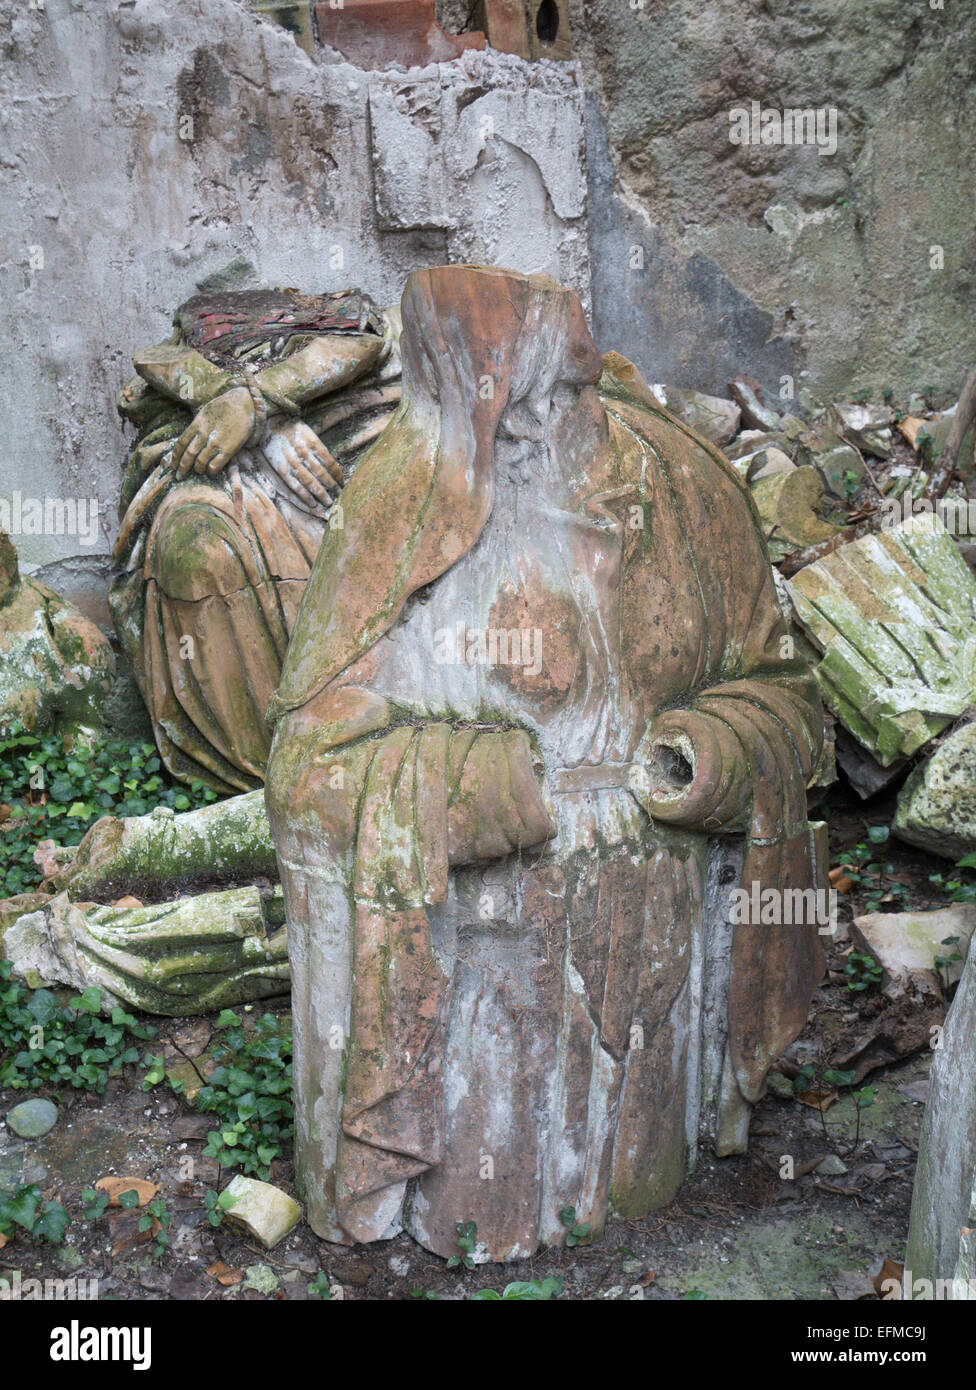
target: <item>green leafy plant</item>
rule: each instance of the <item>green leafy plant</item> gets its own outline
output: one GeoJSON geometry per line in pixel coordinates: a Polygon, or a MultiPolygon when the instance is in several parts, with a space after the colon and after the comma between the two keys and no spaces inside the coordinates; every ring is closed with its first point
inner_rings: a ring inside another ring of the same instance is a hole
{"type": "Polygon", "coordinates": [[[963,871],[962,878],[947,878],[941,874],[930,875],[929,881],[944,891],[949,901],[959,903],[976,903],[976,878],[966,871],[976,870],[976,854],[970,854],[957,861],[956,868],[963,871]]]}
{"type": "Polygon", "coordinates": [[[141,1084],[141,1090],[146,1091],[152,1089],[163,1081],[166,1075],[164,1054],[155,1054],[147,1051],[143,1057],[143,1065],[147,1068],[141,1084]]]}
{"type": "MultiPolygon", "coordinates": [[[[941,984],[944,991],[948,991],[950,986],[949,975],[952,965],[962,961],[964,957],[959,951],[953,951],[951,955],[937,954],[934,958],[934,964],[941,984]]],[[[942,939],[940,944],[949,947],[956,946],[960,941],[960,937],[955,934],[942,939]]]]}
{"type": "Polygon", "coordinates": [[[926,430],[920,428],[916,437],[915,447],[924,466],[929,466],[933,462],[935,455],[934,441],[932,435],[926,430]]]}
{"type": "MultiPolygon", "coordinates": [[[[856,1073],[853,1069],[826,1069],[818,1077],[817,1068],[811,1064],[807,1064],[799,1069],[793,1083],[796,1093],[812,1090],[820,1094],[824,1094],[824,1086],[838,1090],[854,1085],[856,1073]]],[[[856,1113],[856,1125],[854,1139],[848,1146],[837,1145],[836,1136],[831,1135],[822,1106],[817,1106],[824,1135],[833,1149],[843,1148],[844,1155],[849,1157],[855,1153],[860,1141],[861,1113],[874,1103],[877,1086],[868,1086],[852,1092],[856,1113]]]]}
{"type": "Polygon", "coordinates": [[[240,1017],[226,1009],[219,1016],[215,1027],[226,1030],[226,1041],[211,1049],[218,1065],[194,1099],[198,1110],[218,1115],[219,1127],[209,1132],[204,1154],[217,1160],[220,1165],[267,1179],[272,1161],[282,1153],[293,1137],[292,1078],[292,1038],[289,1032],[282,1030],[276,1017],[268,1012],[257,1019],[252,1032],[246,1032],[240,1017]]]}
{"type": "Polygon", "coordinates": [[[11,962],[0,961],[0,1085],[18,1089],[37,1089],[43,1086],[64,1086],[102,1093],[111,1077],[140,1059],[132,1040],[153,1037],[155,1029],[138,1023],[133,1016],[116,1007],[107,1019],[101,1013],[101,992],[91,987],[64,1003],[49,989],[29,989],[13,979],[11,962]]]}
{"type": "Polygon", "coordinates": [[[103,1189],[88,1188],[83,1190],[82,1197],[84,1220],[93,1221],[99,1219],[104,1213],[109,1203],[109,1193],[103,1189]]]}
{"type": "Polygon", "coordinates": [[[863,992],[879,983],[883,975],[883,969],[870,955],[853,951],[848,955],[843,972],[847,978],[847,990],[854,992],[863,992]]]}
{"type": "Polygon", "coordinates": [[[451,1268],[461,1266],[470,1269],[475,1267],[474,1255],[476,1251],[477,1235],[476,1223],[472,1221],[456,1223],[459,1254],[448,1258],[446,1267],[451,1268]]]}
{"type": "Polygon", "coordinates": [[[873,847],[887,842],[890,836],[889,826],[870,826],[867,831],[869,844],[859,843],[845,855],[841,863],[848,876],[859,889],[868,912],[881,911],[883,904],[892,903],[896,911],[899,903],[904,904],[908,896],[907,887],[891,878],[895,871],[893,864],[882,865],[874,859],[876,851],[873,847]]]}
{"type": "Polygon", "coordinates": [[[858,492],[861,485],[860,480],[856,472],[852,470],[847,470],[844,475],[843,484],[845,497],[848,502],[852,501],[858,492]]]}
{"type": "Polygon", "coordinates": [[[320,1269],[314,1279],[308,1283],[307,1288],[309,1294],[325,1300],[331,1300],[331,1288],[329,1279],[325,1272],[320,1269]]]}
{"type": "MultiPolygon", "coordinates": [[[[168,1232],[172,1219],[171,1214],[166,1210],[164,1199],[156,1197],[148,1203],[138,1221],[137,1228],[140,1233],[154,1231],[152,1254],[157,1257],[163,1254],[171,1245],[168,1232]]],[[[132,1208],[138,1205],[138,1193],[120,1193],[119,1202],[120,1206],[132,1208]],[[133,1198],[135,1200],[126,1202],[125,1198],[133,1198]]]]}
{"type": "Polygon", "coordinates": [[[88,827],[106,814],[129,816],[145,814],[161,804],[180,812],[217,800],[217,793],[198,780],[187,787],[169,780],[153,744],[113,739],[92,740],[71,734],[29,732],[17,721],[0,738],[0,800],[5,828],[0,833],[0,898],[35,889],[42,879],[33,857],[37,841],[50,838],[59,846],[77,846],[88,827]]]}
{"type": "Polygon", "coordinates": [[[518,1281],[507,1284],[501,1293],[488,1287],[470,1294],[470,1301],[547,1301],[562,1294],[563,1281],[554,1275],[541,1280],[518,1281]]]}
{"type": "Polygon", "coordinates": [[[220,1192],[208,1190],[205,1195],[204,1201],[209,1223],[215,1227],[219,1227],[223,1222],[227,1213],[236,1203],[237,1199],[227,1188],[220,1192]]]}
{"type": "Polygon", "coordinates": [[[10,1238],[18,1227],[34,1239],[56,1244],[62,1244],[71,1218],[64,1206],[55,1201],[43,1201],[40,1187],[29,1184],[12,1189],[0,1189],[0,1234],[10,1238]]]}
{"type": "Polygon", "coordinates": [[[588,1243],[591,1237],[591,1231],[589,1223],[577,1223],[575,1207],[568,1205],[558,1212],[560,1223],[567,1229],[566,1242],[567,1247],[572,1248],[578,1245],[588,1243]]]}

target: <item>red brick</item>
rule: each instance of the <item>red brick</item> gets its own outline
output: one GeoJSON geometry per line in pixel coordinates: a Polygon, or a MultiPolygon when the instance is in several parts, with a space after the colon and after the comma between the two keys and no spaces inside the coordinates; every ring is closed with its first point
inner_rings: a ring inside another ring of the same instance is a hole
{"type": "Polygon", "coordinates": [[[333,8],[327,3],[316,3],[315,12],[318,41],[335,49],[351,62],[367,70],[378,70],[395,63],[412,66],[453,59],[466,49],[485,49],[485,35],[478,31],[456,36],[446,34],[437,24],[434,17],[434,0],[343,0],[342,8],[333,8]]]}

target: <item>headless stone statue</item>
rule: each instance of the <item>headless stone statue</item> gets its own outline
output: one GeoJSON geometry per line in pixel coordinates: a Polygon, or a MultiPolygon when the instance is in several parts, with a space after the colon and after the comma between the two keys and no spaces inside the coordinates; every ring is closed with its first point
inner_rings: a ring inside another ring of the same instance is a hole
{"type": "Polygon", "coordinates": [[[121,571],[111,593],[113,614],[149,710],[158,745],[169,772],[184,780],[199,779],[222,792],[260,787],[271,738],[264,719],[306,580],[326,526],[342,519],[333,508],[337,493],[360,455],[385,427],[399,399],[396,313],[384,316],[357,292],[317,297],[286,291],[248,291],[195,296],[179,308],[172,340],[134,356],[137,375],[123,390],[118,409],[141,431],[123,482],[115,557],[121,571]]]}
{"type": "Polygon", "coordinates": [[[787,640],[756,514],[736,475],[718,452],[666,413],[625,358],[599,357],[575,295],[546,278],[471,266],[415,272],[402,297],[403,406],[343,491],[344,529],[326,533],[306,587],[271,712],[277,721],[265,792],[285,894],[294,1005],[297,1169],[312,1228],[330,1241],[378,1240],[404,1227],[433,1252],[456,1254],[457,1222],[473,1221],[493,1260],[524,1256],[563,1237],[559,1211],[569,1206],[598,1233],[611,1211],[635,1218],[671,1199],[692,1164],[700,1132],[722,1152],[743,1147],[749,1112],[772,1061],[799,1032],[823,964],[815,922],[781,928],[729,922],[726,900],[739,872],[744,885],[805,890],[819,880],[815,838],[806,816],[805,786],[823,737],[815,686],[787,640]]]}

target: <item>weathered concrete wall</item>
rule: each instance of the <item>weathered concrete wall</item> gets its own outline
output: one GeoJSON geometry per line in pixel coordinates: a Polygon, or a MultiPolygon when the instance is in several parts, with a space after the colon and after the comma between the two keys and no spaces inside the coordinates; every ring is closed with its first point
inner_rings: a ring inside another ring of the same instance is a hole
{"type": "Polygon", "coordinates": [[[25,571],[73,556],[104,557],[58,564],[49,579],[74,598],[103,589],[125,441],[113,406],[134,349],[168,336],[173,311],[201,279],[243,256],[266,282],[324,291],[357,285],[385,304],[398,298],[405,278],[416,266],[466,259],[544,270],[588,294],[581,94],[573,71],[495,54],[475,54],[412,74],[366,75],[347,65],[317,65],[281,30],[231,0],[49,0],[43,10],[31,10],[26,0],[0,0],[0,164],[5,189],[0,214],[0,497],[86,499],[98,499],[94,533],[33,535],[10,527],[25,571]]]}
{"type": "MultiPolygon", "coordinates": [[[[0,212],[1,494],[98,500],[97,535],[15,535],[25,568],[108,550],[124,443],[113,402],[133,348],[166,333],[173,308],[204,277],[242,255],[266,281],[326,289],[358,284],[382,300],[393,298],[415,265],[467,258],[549,271],[588,294],[588,235],[595,331],[602,348],[621,347],[650,378],[722,393],[733,370],[747,370],[775,392],[784,374],[824,396],[933,386],[949,401],[976,354],[976,170],[969,156],[976,133],[976,23],[955,0],[941,10],[889,0],[854,7],[841,0],[574,0],[573,37],[581,68],[475,54],[421,73],[372,75],[311,60],[285,31],[252,15],[244,0],[53,0],[39,11],[23,0],[0,0],[0,160],[6,192],[0,212]],[[765,108],[836,108],[838,149],[730,143],[729,109],[756,100],[765,108]],[[580,137],[581,82],[586,92],[587,188],[580,137]],[[931,247],[941,247],[945,265],[933,269],[931,247]]],[[[94,585],[97,570],[86,559],[50,574],[71,595],[94,585]]],[[[449,28],[464,28],[463,0],[444,1],[439,14],[449,28]]]]}
{"type": "Polygon", "coordinates": [[[722,393],[732,370],[746,370],[773,389],[786,372],[827,398],[890,387],[899,395],[931,385],[954,400],[976,355],[976,32],[972,6],[952,0],[855,4],[839,0],[574,0],[574,40],[592,102],[589,119],[590,224],[596,330],[601,347],[619,344],[652,379],[722,393]],[[756,100],[769,108],[836,108],[837,153],[821,155],[815,145],[735,145],[729,141],[729,108],[756,100]],[[642,271],[628,264],[634,246],[645,250],[642,271]],[[943,247],[944,267],[930,267],[931,247],[943,247]]]}

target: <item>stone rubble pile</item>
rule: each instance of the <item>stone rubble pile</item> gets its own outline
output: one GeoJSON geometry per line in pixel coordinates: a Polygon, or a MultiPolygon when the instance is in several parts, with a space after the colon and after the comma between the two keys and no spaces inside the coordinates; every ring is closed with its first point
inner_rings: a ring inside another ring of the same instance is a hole
{"type": "MultiPolygon", "coordinates": [[[[905,409],[860,400],[821,404],[802,394],[797,413],[770,407],[757,383],[742,374],[731,381],[727,400],[657,383],[653,392],[669,411],[720,448],[754,498],[773,565],[782,569],[781,591],[797,642],[818,657],[817,676],[828,715],[831,757],[862,799],[902,784],[892,830],[901,839],[954,861],[976,851],[976,508],[963,483],[952,478],[941,496],[928,496],[956,419],[957,407],[933,412],[922,396],[912,396],[905,409]]],[[[968,426],[953,461],[956,473],[969,482],[973,465],[973,427],[968,426]]],[[[829,785],[820,766],[810,784],[811,795],[824,793],[829,785]]]]}

